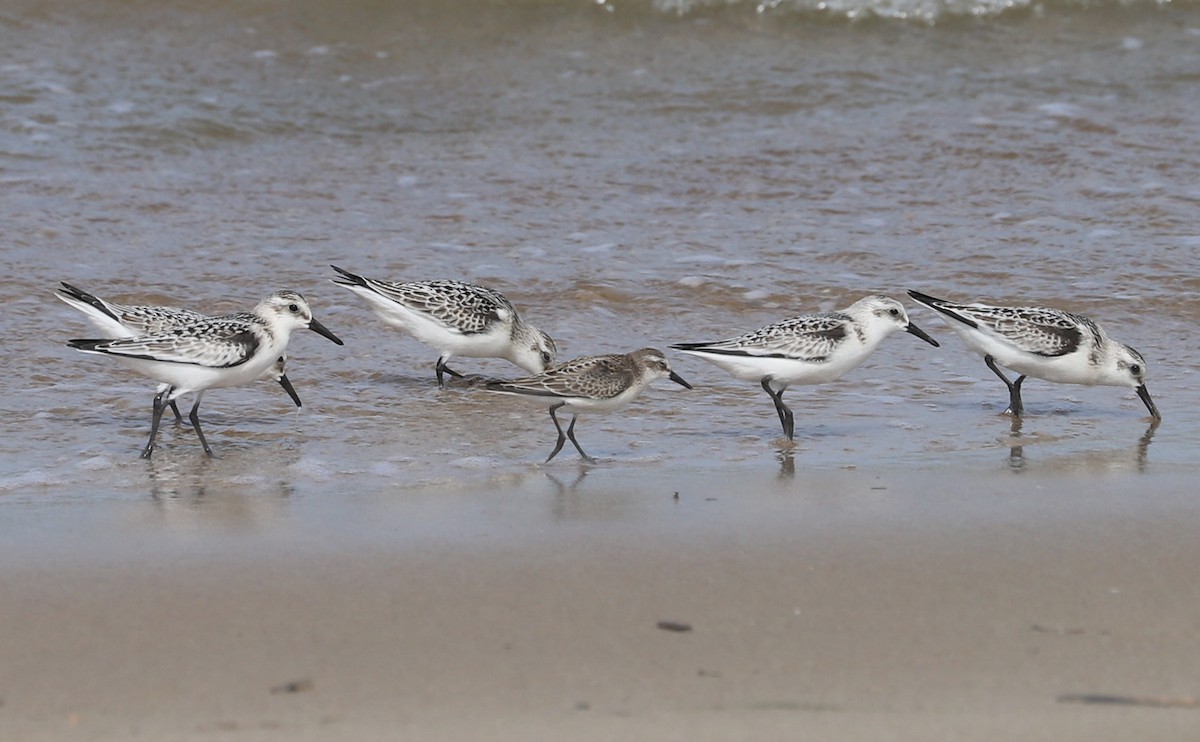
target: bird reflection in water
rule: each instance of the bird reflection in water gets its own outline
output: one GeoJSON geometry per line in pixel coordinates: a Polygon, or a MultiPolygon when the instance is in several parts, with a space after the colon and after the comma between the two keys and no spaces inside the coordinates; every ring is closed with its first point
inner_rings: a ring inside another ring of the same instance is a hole
{"type": "Polygon", "coordinates": [[[777,452],[780,463],[780,472],[778,478],[781,480],[789,480],[795,477],[794,447],[788,447],[780,448],[777,452]]]}
{"type": "MultiPolygon", "coordinates": [[[[1007,464],[1010,469],[1017,472],[1022,471],[1027,463],[1024,454],[1024,446],[1022,440],[1022,430],[1023,420],[1019,417],[1013,417],[1010,424],[1009,451],[1007,459],[1007,464]]],[[[1148,427],[1138,440],[1135,449],[1135,458],[1137,470],[1141,472],[1146,470],[1148,462],[1148,448],[1162,420],[1153,417],[1148,427]]]]}

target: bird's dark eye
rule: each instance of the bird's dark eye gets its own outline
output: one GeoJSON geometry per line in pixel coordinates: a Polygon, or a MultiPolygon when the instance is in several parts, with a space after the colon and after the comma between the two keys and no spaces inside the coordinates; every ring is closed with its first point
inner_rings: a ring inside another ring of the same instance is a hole
{"type": "Polygon", "coordinates": [[[1141,373],[1141,366],[1138,364],[1134,364],[1129,367],[1131,372],[1135,376],[1141,373]]]}
{"type": "Polygon", "coordinates": [[[299,308],[297,304],[293,303],[288,305],[288,309],[293,313],[297,313],[299,312],[299,308]]]}
{"type": "Polygon", "coordinates": [[[894,317],[898,317],[900,313],[898,309],[894,308],[893,308],[889,310],[890,315],[894,317]]]}
{"type": "Polygon", "coordinates": [[[543,363],[548,364],[551,362],[551,355],[547,352],[541,352],[541,356],[543,363]]]}

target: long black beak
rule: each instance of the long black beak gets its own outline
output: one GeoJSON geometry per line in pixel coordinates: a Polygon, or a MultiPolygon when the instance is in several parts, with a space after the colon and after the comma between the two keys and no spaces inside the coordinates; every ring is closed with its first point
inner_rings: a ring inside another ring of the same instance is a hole
{"type": "Polygon", "coordinates": [[[1141,384],[1135,389],[1138,396],[1143,402],[1149,411],[1152,417],[1156,420],[1162,420],[1161,416],[1156,406],[1152,400],[1145,384],[1141,384]]]}
{"type": "Polygon", "coordinates": [[[694,387],[676,373],[671,371],[668,378],[672,381],[688,389],[692,389],[694,387]]]}
{"type": "Polygon", "coordinates": [[[910,322],[905,329],[907,332],[916,336],[927,342],[935,347],[940,347],[940,344],[914,324],[910,322]]]}
{"type": "Polygon", "coordinates": [[[298,408],[302,407],[302,403],[297,393],[285,373],[279,377],[279,383],[291,398],[298,408]]]}
{"type": "Polygon", "coordinates": [[[314,318],[310,320],[309,329],[329,339],[339,346],[344,345],[343,341],[341,340],[329,330],[321,323],[316,319],[314,318]]]}

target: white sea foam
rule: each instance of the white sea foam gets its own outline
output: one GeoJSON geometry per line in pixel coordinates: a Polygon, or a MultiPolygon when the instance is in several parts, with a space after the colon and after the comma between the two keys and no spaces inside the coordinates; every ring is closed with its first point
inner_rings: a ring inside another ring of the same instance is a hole
{"type": "Polygon", "coordinates": [[[61,478],[45,470],[37,469],[0,479],[0,491],[9,491],[31,487],[44,487],[61,483],[61,478]]]}
{"type": "Polygon", "coordinates": [[[101,455],[88,458],[83,460],[78,463],[78,468],[86,471],[100,471],[112,468],[113,464],[113,460],[106,456],[101,455]]]}
{"type": "MultiPolygon", "coordinates": [[[[931,21],[947,15],[978,16],[995,15],[1015,7],[1027,7],[1031,3],[1023,0],[984,0],[972,2],[956,2],[952,0],[652,0],[653,7],[660,12],[683,15],[707,8],[725,6],[746,5],[761,14],[786,11],[814,12],[854,19],[873,17],[931,21]]],[[[620,4],[615,2],[601,2],[606,5],[620,4]]]]}

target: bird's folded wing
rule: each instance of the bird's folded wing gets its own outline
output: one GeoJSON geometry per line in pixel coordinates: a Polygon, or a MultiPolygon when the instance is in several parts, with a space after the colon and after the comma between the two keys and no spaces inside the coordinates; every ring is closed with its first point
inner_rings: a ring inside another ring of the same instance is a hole
{"type": "Polygon", "coordinates": [[[226,368],[244,363],[253,356],[259,344],[257,337],[249,329],[222,335],[199,335],[176,332],[162,335],[146,336],[108,341],[94,345],[91,350],[111,355],[216,368],[226,368]]]}
{"type": "MultiPolygon", "coordinates": [[[[1080,328],[1090,329],[1094,324],[1084,318],[1057,311],[1050,311],[1033,308],[1021,308],[1014,311],[975,312],[971,315],[981,327],[991,331],[995,336],[1022,351],[1046,357],[1056,357],[1077,351],[1086,336],[1080,328]]],[[[1096,330],[1089,334],[1098,335],[1096,330]]]]}

